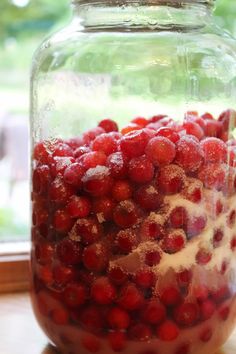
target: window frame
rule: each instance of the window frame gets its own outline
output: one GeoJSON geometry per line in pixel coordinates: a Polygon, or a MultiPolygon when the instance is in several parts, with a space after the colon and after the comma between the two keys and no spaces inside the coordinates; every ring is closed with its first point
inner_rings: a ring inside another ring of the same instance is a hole
{"type": "Polygon", "coordinates": [[[14,242],[4,243],[0,244],[0,293],[5,293],[21,291],[25,291],[29,290],[29,278],[30,262],[29,264],[30,256],[30,242],[14,242]]]}

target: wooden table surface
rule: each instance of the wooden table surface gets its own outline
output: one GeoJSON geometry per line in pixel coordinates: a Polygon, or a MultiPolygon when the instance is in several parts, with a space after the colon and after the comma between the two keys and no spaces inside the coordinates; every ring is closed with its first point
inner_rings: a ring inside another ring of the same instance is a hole
{"type": "MultiPolygon", "coordinates": [[[[0,296],[0,354],[59,354],[52,346],[48,345],[47,339],[37,324],[32,311],[29,297],[27,293],[17,293],[19,294],[3,295],[0,296]]],[[[215,354],[236,354],[236,330],[223,348],[215,354]]]]}

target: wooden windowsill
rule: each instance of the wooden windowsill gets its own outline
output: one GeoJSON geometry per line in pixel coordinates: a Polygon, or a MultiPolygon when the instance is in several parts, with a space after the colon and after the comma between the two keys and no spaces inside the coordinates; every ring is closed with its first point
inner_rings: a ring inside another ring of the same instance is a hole
{"type": "Polygon", "coordinates": [[[18,243],[16,242],[14,243],[2,243],[0,246],[0,293],[20,291],[24,291],[29,289],[29,258],[30,242],[22,242],[18,243]]]}
{"type": "MultiPolygon", "coordinates": [[[[48,342],[46,337],[37,324],[32,311],[31,308],[29,296],[27,293],[19,293],[12,295],[0,295],[0,302],[1,315],[0,328],[0,354],[7,354],[60,354],[53,347],[47,344],[48,342]]],[[[236,329],[233,334],[221,350],[214,354],[236,354],[236,329]]]]}

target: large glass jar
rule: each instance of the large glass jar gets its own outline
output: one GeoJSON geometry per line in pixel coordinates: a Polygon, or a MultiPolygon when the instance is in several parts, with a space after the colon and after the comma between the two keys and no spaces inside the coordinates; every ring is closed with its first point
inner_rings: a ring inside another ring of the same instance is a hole
{"type": "Polygon", "coordinates": [[[32,77],[32,293],[32,302],[38,322],[49,338],[62,352],[69,354],[110,353],[119,352],[129,354],[211,354],[226,341],[234,327],[236,319],[235,276],[236,228],[236,142],[234,138],[236,90],[236,45],[234,40],[214,24],[212,14],[212,1],[202,0],[126,0],[90,0],[73,2],[74,16],[70,25],[44,42],[35,56],[32,77]]]}

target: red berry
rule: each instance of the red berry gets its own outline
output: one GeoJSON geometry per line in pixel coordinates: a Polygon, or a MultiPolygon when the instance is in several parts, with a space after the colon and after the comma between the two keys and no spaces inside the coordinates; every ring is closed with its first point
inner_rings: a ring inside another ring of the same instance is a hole
{"type": "Polygon", "coordinates": [[[126,310],[131,311],[137,310],[141,308],[144,302],[143,294],[142,294],[134,284],[130,283],[127,283],[129,284],[123,286],[120,293],[118,300],[119,305],[126,310]]]}
{"type": "Polygon", "coordinates": [[[179,286],[182,287],[188,287],[190,283],[192,278],[192,274],[191,270],[186,270],[188,269],[184,270],[176,274],[177,281],[179,286]]]}
{"type": "Polygon", "coordinates": [[[113,182],[113,180],[110,175],[109,169],[107,167],[103,166],[98,166],[94,168],[91,168],[87,171],[82,179],[82,181],[84,184],[84,189],[93,196],[97,197],[106,195],[111,190],[113,182]]]}
{"type": "Polygon", "coordinates": [[[227,219],[227,223],[228,227],[232,228],[234,226],[236,219],[236,212],[235,210],[231,210],[229,214],[227,219]]]}
{"type": "Polygon", "coordinates": [[[37,270],[38,275],[39,279],[43,281],[47,286],[52,284],[53,282],[53,274],[51,269],[51,265],[50,267],[47,265],[42,265],[44,266],[40,266],[37,270]]]}
{"type": "Polygon", "coordinates": [[[155,285],[156,279],[156,277],[154,273],[149,269],[140,269],[136,274],[134,280],[137,285],[144,288],[151,288],[155,285]]]}
{"type": "Polygon", "coordinates": [[[221,190],[223,187],[225,182],[226,174],[225,169],[222,165],[218,164],[208,164],[210,165],[206,165],[201,168],[198,175],[199,179],[203,182],[205,187],[210,189],[214,189],[221,190]]]}
{"type": "Polygon", "coordinates": [[[202,320],[206,320],[212,317],[212,316],[215,311],[216,307],[213,301],[209,300],[206,300],[200,304],[200,308],[201,318],[202,320]]]}
{"type": "Polygon", "coordinates": [[[87,294],[85,286],[82,284],[76,283],[72,283],[67,285],[63,293],[63,298],[67,306],[72,307],[78,307],[85,303],[87,294]]]}
{"type": "Polygon", "coordinates": [[[74,153],[75,158],[79,158],[81,156],[90,152],[91,152],[91,149],[89,147],[85,146],[81,146],[77,148],[74,153]]]}
{"type": "Polygon", "coordinates": [[[106,133],[118,131],[118,126],[116,122],[110,119],[105,119],[101,121],[100,121],[98,125],[99,127],[103,128],[106,133]]]}
{"type": "Polygon", "coordinates": [[[120,142],[120,146],[122,153],[130,158],[135,157],[141,156],[144,152],[147,144],[149,140],[149,135],[145,128],[143,129],[136,130],[124,135],[121,139],[120,142]]]}
{"type": "Polygon", "coordinates": [[[108,133],[104,133],[95,138],[95,139],[92,144],[92,150],[102,152],[106,155],[109,155],[117,151],[117,142],[114,138],[113,136],[108,133]]]}
{"type": "Polygon", "coordinates": [[[67,311],[63,308],[61,307],[59,307],[54,309],[51,311],[51,315],[52,321],[57,325],[61,325],[59,326],[66,325],[68,323],[69,319],[69,315],[67,311]]]}
{"type": "Polygon", "coordinates": [[[91,245],[84,249],[83,254],[83,261],[84,265],[88,270],[96,272],[99,272],[105,269],[107,265],[108,261],[108,257],[107,250],[103,244],[99,243],[95,243],[91,245]]]}
{"type": "Polygon", "coordinates": [[[105,221],[111,220],[113,216],[113,210],[115,206],[115,205],[114,201],[110,198],[105,196],[106,197],[97,198],[93,200],[93,212],[96,214],[97,218],[101,223],[105,221]]]}
{"type": "Polygon", "coordinates": [[[145,118],[141,117],[137,117],[133,119],[132,119],[131,123],[134,123],[139,125],[143,128],[150,122],[145,118]]]}
{"type": "Polygon", "coordinates": [[[95,217],[87,217],[89,218],[78,219],[71,232],[70,239],[80,240],[80,238],[84,245],[88,245],[93,243],[97,241],[102,237],[103,233],[103,228],[101,224],[99,224],[99,223],[95,217]]]}
{"type": "Polygon", "coordinates": [[[220,318],[224,321],[226,321],[228,318],[230,310],[228,306],[222,306],[224,307],[220,308],[219,313],[220,318]]]}
{"type": "Polygon", "coordinates": [[[101,344],[98,338],[95,336],[91,334],[87,334],[82,336],[81,342],[84,348],[88,351],[92,353],[97,353],[101,348],[101,344]]]}
{"type": "Polygon", "coordinates": [[[89,145],[95,138],[101,134],[105,133],[105,130],[103,128],[99,127],[94,127],[96,128],[93,128],[87,131],[83,134],[83,140],[84,144],[85,144],[89,145]]]}
{"type": "Polygon", "coordinates": [[[75,159],[72,157],[54,157],[50,167],[51,174],[54,178],[55,177],[60,174],[60,175],[64,175],[63,174],[67,167],[71,165],[73,163],[75,163],[75,159]]]}
{"type": "Polygon", "coordinates": [[[82,184],[82,178],[84,174],[84,168],[78,163],[72,163],[65,169],[64,174],[64,181],[69,184],[78,188],[80,188],[82,184]]]}
{"type": "Polygon", "coordinates": [[[236,248],[236,236],[235,236],[231,239],[230,246],[232,251],[234,251],[236,248]]]}
{"type": "Polygon", "coordinates": [[[101,305],[107,305],[112,303],[115,299],[116,295],[116,291],[114,287],[106,277],[101,277],[97,279],[96,279],[92,285],[91,288],[91,295],[95,302],[101,305]]]}
{"type": "Polygon", "coordinates": [[[52,262],[54,254],[54,247],[51,243],[47,242],[42,242],[38,244],[36,244],[35,249],[35,255],[37,262],[39,262],[41,264],[49,264],[52,262]]]}
{"type": "Polygon", "coordinates": [[[56,249],[58,258],[63,263],[67,265],[72,265],[79,264],[81,260],[81,250],[78,242],[73,241],[67,238],[64,238],[63,240],[59,242],[56,249]]]}
{"type": "Polygon", "coordinates": [[[57,203],[66,203],[70,197],[74,194],[74,189],[72,186],[65,184],[61,177],[56,177],[56,179],[52,182],[50,187],[49,190],[49,196],[51,200],[57,203]]]}
{"type": "Polygon", "coordinates": [[[168,194],[173,194],[178,193],[181,189],[183,185],[184,181],[186,177],[183,169],[177,165],[171,164],[161,168],[160,171],[159,175],[157,177],[157,188],[159,188],[163,193],[168,194]]]}
{"type": "Polygon", "coordinates": [[[81,157],[77,159],[77,163],[78,162],[83,166],[84,170],[88,170],[88,169],[97,167],[98,166],[105,166],[106,164],[106,160],[107,158],[105,153],[101,151],[93,151],[82,155],[81,157]]]}
{"type": "Polygon", "coordinates": [[[122,178],[126,177],[127,173],[127,169],[126,160],[121,152],[117,152],[112,154],[107,158],[107,166],[109,169],[111,173],[112,177],[117,178],[122,178]]]}
{"type": "Polygon", "coordinates": [[[182,249],[184,248],[186,241],[186,236],[185,232],[181,229],[177,229],[170,232],[164,237],[161,243],[162,250],[166,253],[173,254],[178,252],[182,249]]]}
{"type": "Polygon", "coordinates": [[[227,111],[222,112],[218,119],[218,121],[222,122],[224,129],[227,130],[230,128],[234,129],[236,124],[236,112],[232,109],[225,110],[227,111]]]}
{"type": "Polygon", "coordinates": [[[147,303],[143,311],[142,312],[142,319],[146,322],[153,325],[158,325],[162,323],[166,318],[166,311],[165,307],[161,304],[159,300],[154,298],[147,303]]]}
{"type": "Polygon", "coordinates": [[[145,152],[149,160],[156,166],[162,165],[169,164],[173,161],[176,153],[175,148],[175,144],[167,138],[166,138],[162,136],[159,136],[152,138],[148,143],[146,147],[145,152]]]}
{"type": "Polygon", "coordinates": [[[130,229],[126,229],[118,232],[118,233],[115,240],[116,244],[118,247],[119,251],[126,254],[130,253],[135,247],[137,244],[137,236],[134,230],[130,229]]]}
{"type": "Polygon", "coordinates": [[[62,287],[74,279],[75,274],[73,269],[63,265],[58,265],[53,268],[53,275],[54,279],[58,286],[62,287]]]}
{"type": "Polygon", "coordinates": [[[130,317],[128,313],[124,310],[118,307],[114,307],[108,312],[107,319],[107,320],[111,328],[118,329],[125,329],[129,327],[130,321],[130,317]]]}
{"type": "Polygon", "coordinates": [[[165,288],[161,291],[161,295],[160,298],[162,303],[166,306],[173,306],[178,305],[181,300],[181,296],[180,292],[176,287],[172,286],[169,286],[165,288]]]}
{"type": "Polygon", "coordinates": [[[40,165],[42,166],[38,166],[33,172],[32,179],[33,192],[41,194],[46,194],[48,190],[51,180],[51,175],[49,167],[46,165],[40,165]]]}
{"type": "Polygon", "coordinates": [[[178,206],[178,207],[173,208],[169,216],[169,220],[171,227],[175,228],[179,228],[183,227],[187,224],[188,218],[188,214],[185,208],[185,207],[178,206]]]}
{"type": "Polygon", "coordinates": [[[214,229],[213,240],[213,244],[214,248],[219,247],[220,243],[222,240],[224,236],[223,231],[220,229],[216,229],[215,231],[214,229]]]}
{"type": "Polygon", "coordinates": [[[205,121],[204,130],[205,136],[211,137],[215,137],[218,138],[222,135],[223,131],[223,126],[222,122],[217,121],[213,119],[206,119],[205,121]]]}
{"type": "Polygon", "coordinates": [[[130,160],[128,167],[128,174],[130,179],[135,182],[143,184],[148,182],[151,181],[154,175],[154,169],[153,164],[144,156],[140,156],[142,157],[137,157],[130,160]]]}
{"type": "Polygon", "coordinates": [[[175,162],[180,166],[187,172],[193,172],[197,171],[202,164],[203,160],[203,152],[201,147],[199,143],[195,141],[192,137],[188,136],[184,136],[180,138],[180,139],[176,144],[176,155],[175,162]]]}
{"type": "Polygon", "coordinates": [[[74,150],[78,148],[83,145],[83,140],[81,136],[79,136],[72,138],[68,139],[65,141],[67,145],[68,145],[74,150]]]}
{"type": "Polygon", "coordinates": [[[64,157],[69,156],[73,156],[73,149],[68,145],[64,143],[59,143],[55,148],[52,155],[53,157],[57,156],[64,157]]]}
{"type": "Polygon", "coordinates": [[[73,196],[70,199],[68,204],[67,205],[67,210],[69,214],[72,218],[83,218],[88,216],[90,212],[91,208],[91,203],[89,199],[85,197],[73,196]]]}
{"type": "Polygon", "coordinates": [[[132,326],[129,330],[129,336],[131,340],[138,341],[149,341],[152,335],[152,332],[149,326],[145,324],[139,323],[137,324],[132,326]]]}
{"type": "Polygon", "coordinates": [[[150,184],[151,185],[146,185],[142,186],[135,191],[134,197],[135,201],[144,209],[150,211],[158,210],[163,201],[163,196],[159,193],[158,189],[153,186],[150,184]]]}
{"type": "Polygon", "coordinates": [[[167,320],[159,326],[157,330],[157,336],[163,341],[174,341],[179,335],[179,329],[174,322],[170,321],[171,320],[167,320]]]}
{"type": "Polygon", "coordinates": [[[80,313],[79,319],[82,324],[83,327],[86,331],[99,332],[104,329],[104,322],[103,317],[104,319],[104,315],[101,310],[101,309],[96,306],[90,305],[89,306],[84,308],[80,313]]]}
{"type": "Polygon", "coordinates": [[[167,138],[174,143],[176,143],[180,138],[179,134],[178,133],[173,130],[175,129],[164,127],[162,127],[158,129],[155,135],[158,136],[162,136],[166,138],[167,138]]]}
{"type": "Polygon", "coordinates": [[[206,343],[207,342],[210,340],[213,334],[212,330],[210,328],[206,328],[208,329],[205,329],[201,332],[200,337],[200,339],[201,341],[206,343]]]}
{"type": "Polygon", "coordinates": [[[150,216],[145,219],[142,224],[140,234],[141,234],[141,238],[143,241],[150,240],[159,240],[163,238],[164,236],[164,231],[162,223],[160,219],[160,218],[157,217],[151,214],[150,215],[150,216]]]}
{"type": "Polygon", "coordinates": [[[201,265],[206,265],[209,261],[210,263],[211,257],[212,259],[212,254],[208,251],[204,249],[200,249],[196,255],[196,259],[197,263],[201,265]]]}
{"type": "Polygon", "coordinates": [[[212,297],[215,303],[217,303],[217,304],[225,300],[231,296],[231,293],[229,287],[226,285],[221,285],[217,290],[213,290],[212,293],[212,297]]]}
{"type": "Polygon", "coordinates": [[[161,259],[161,253],[158,251],[155,250],[151,251],[147,251],[145,254],[145,263],[149,266],[154,266],[160,263],[161,259]]]}
{"type": "Polygon", "coordinates": [[[51,155],[54,150],[55,150],[56,146],[62,142],[60,139],[54,139],[50,140],[47,140],[39,142],[35,145],[33,153],[33,158],[39,162],[43,164],[47,164],[50,160],[51,155]]]}
{"type": "Polygon", "coordinates": [[[204,134],[204,132],[200,125],[193,121],[188,121],[183,124],[183,128],[185,129],[186,133],[186,134],[194,136],[199,140],[201,140],[203,138],[204,134]]]}
{"type": "Polygon", "coordinates": [[[205,228],[207,223],[207,219],[206,215],[202,215],[198,216],[191,216],[185,226],[185,230],[187,235],[187,238],[190,239],[200,234],[205,228]]]}
{"type": "Polygon", "coordinates": [[[198,285],[194,287],[193,294],[193,295],[196,299],[198,302],[202,302],[208,299],[209,295],[209,290],[205,284],[198,284],[198,285]]]}
{"type": "Polygon", "coordinates": [[[127,276],[121,268],[116,266],[110,269],[108,274],[109,278],[113,283],[117,285],[121,285],[125,283],[126,282],[128,278],[127,276]]]}
{"type": "Polygon", "coordinates": [[[122,228],[127,228],[132,226],[137,223],[139,214],[137,207],[131,200],[127,200],[119,203],[115,208],[113,212],[113,218],[116,224],[122,228]]]}
{"type": "Polygon", "coordinates": [[[159,114],[160,115],[155,115],[150,118],[149,120],[151,123],[155,123],[161,120],[166,117],[167,117],[167,115],[159,114]]]}
{"type": "Polygon", "coordinates": [[[114,184],[112,190],[112,195],[115,200],[119,202],[120,201],[126,200],[131,198],[132,196],[133,190],[132,186],[128,181],[124,180],[117,180],[114,184]]]}
{"type": "Polygon", "coordinates": [[[177,349],[174,354],[190,354],[190,346],[187,342],[187,344],[183,344],[177,348],[177,349]]]}
{"type": "Polygon", "coordinates": [[[177,323],[181,326],[187,326],[185,327],[193,326],[197,321],[199,317],[199,308],[197,304],[188,302],[185,302],[175,308],[174,313],[174,318],[177,323]]]}
{"type": "Polygon", "coordinates": [[[201,118],[205,120],[209,119],[210,120],[214,120],[214,118],[212,114],[208,112],[207,112],[203,114],[202,113],[201,118]]]}
{"type": "Polygon", "coordinates": [[[183,196],[194,203],[198,203],[202,200],[203,190],[203,185],[201,181],[197,179],[193,178],[188,178],[190,179],[187,179],[185,186],[182,192],[183,196]]]}
{"type": "Polygon", "coordinates": [[[53,227],[59,232],[67,232],[71,229],[73,225],[73,221],[70,216],[66,209],[58,209],[55,213],[53,217],[53,227]]]}
{"type": "Polygon", "coordinates": [[[204,153],[204,158],[206,163],[210,163],[225,162],[226,158],[227,152],[226,144],[221,140],[217,138],[211,137],[204,139],[200,144],[201,147],[204,153]]]}
{"type": "Polygon", "coordinates": [[[108,334],[108,337],[109,343],[113,351],[118,352],[119,352],[123,351],[126,345],[126,335],[124,332],[116,331],[117,332],[112,332],[108,334]]]}

